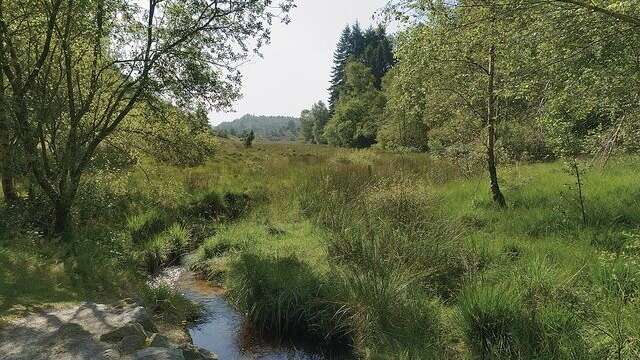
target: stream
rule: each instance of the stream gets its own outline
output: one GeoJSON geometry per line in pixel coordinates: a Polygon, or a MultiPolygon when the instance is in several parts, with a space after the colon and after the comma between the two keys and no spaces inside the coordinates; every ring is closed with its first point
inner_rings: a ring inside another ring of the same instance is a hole
{"type": "Polygon", "coordinates": [[[323,356],[299,348],[294,345],[280,346],[259,337],[244,318],[242,314],[238,313],[227,301],[224,296],[224,290],[196,277],[193,273],[181,267],[171,267],[163,271],[153,282],[158,283],[165,283],[183,293],[185,297],[204,306],[204,316],[199,322],[188,329],[195,346],[208,350],[218,355],[220,360],[248,360],[253,359],[276,360],[324,360],[323,356]]]}

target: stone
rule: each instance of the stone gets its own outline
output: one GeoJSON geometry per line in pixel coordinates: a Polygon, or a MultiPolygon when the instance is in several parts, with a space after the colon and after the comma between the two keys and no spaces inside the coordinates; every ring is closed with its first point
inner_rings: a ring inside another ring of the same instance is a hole
{"type": "Polygon", "coordinates": [[[172,349],[162,348],[150,347],[139,351],[134,354],[134,360],[185,360],[182,350],[178,349],[172,349]]]}
{"type": "Polygon", "coordinates": [[[144,348],[146,344],[146,338],[139,334],[133,334],[135,335],[130,335],[123,337],[121,341],[118,344],[118,348],[122,354],[131,354],[135,352],[144,348]]]}
{"type": "Polygon", "coordinates": [[[156,333],[154,333],[149,337],[147,341],[148,341],[149,347],[168,348],[170,348],[177,347],[172,344],[171,343],[167,337],[156,333]]]}
{"type": "Polygon", "coordinates": [[[145,330],[151,333],[157,333],[158,330],[154,323],[152,319],[147,312],[143,306],[139,306],[134,309],[132,316],[135,322],[137,322],[141,324],[145,330]]]}
{"type": "Polygon", "coordinates": [[[120,354],[117,350],[113,349],[107,349],[102,353],[102,357],[106,360],[119,360],[121,359],[121,355],[120,354]]]}
{"type": "Polygon", "coordinates": [[[123,326],[110,331],[104,334],[100,337],[100,341],[113,343],[121,341],[123,338],[134,335],[139,335],[146,339],[146,333],[142,325],[136,322],[134,322],[123,326]]]}
{"type": "Polygon", "coordinates": [[[182,347],[182,349],[185,360],[218,360],[218,356],[206,350],[198,348],[189,344],[182,347]]]}

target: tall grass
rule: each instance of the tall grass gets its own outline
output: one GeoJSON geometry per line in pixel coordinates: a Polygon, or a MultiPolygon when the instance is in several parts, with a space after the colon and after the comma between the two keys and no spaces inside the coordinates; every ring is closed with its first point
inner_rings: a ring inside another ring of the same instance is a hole
{"type": "MultiPolygon", "coordinates": [[[[630,359],[640,354],[639,278],[640,204],[639,164],[636,157],[621,157],[610,162],[607,169],[591,167],[584,172],[584,199],[588,222],[583,222],[573,177],[559,163],[502,165],[500,176],[509,207],[505,210],[494,207],[480,168],[420,154],[391,154],[373,150],[350,150],[308,145],[258,144],[250,150],[225,142],[216,158],[204,166],[184,170],[144,160],[138,167],[92,183],[87,192],[106,191],[87,196],[82,206],[104,201],[105,212],[90,211],[81,219],[87,235],[78,237],[75,248],[61,249],[40,245],[40,235],[18,236],[10,229],[23,226],[0,222],[0,286],[0,310],[17,303],[40,303],[49,291],[53,299],[80,299],[91,294],[117,293],[126,280],[174,263],[189,252],[188,265],[228,289],[229,299],[263,332],[280,336],[298,336],[322,345],[345,347],[356,357],[386,359],[630,359]],[[73,262],[45,261],[73,254],[73,262]]],[[[39,227],[36,218],[23,227],[39,227]]],[[[172,298],[160,292],[155,298],[172,298]]]]}

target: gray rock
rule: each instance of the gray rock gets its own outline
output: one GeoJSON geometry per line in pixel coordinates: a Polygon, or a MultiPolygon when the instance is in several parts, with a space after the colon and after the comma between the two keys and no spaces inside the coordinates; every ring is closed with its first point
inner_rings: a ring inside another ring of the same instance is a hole
{"type": "Polygon", "coordinates": [[[139,351],[134,354],[134,360],[185,360],[182,350],[178,349],[172,349],[162,348],[150,347],[139,351]]]}
{"type": "Polygon", "coordinates": [[[146,338],[146,333],[142,325],[138,323],[134,322],[115,329],[104,334],[100,337],[100,341],[108,342],[113,343],[121,341],[123,338],[131,336],[136,335],[146,338]]]}
{"type": "Polygon", "coordinates": [[[151,318],[143,306],[139,306],[134,309],[132,316],[135,322],[137,322],[141,324],[145,330],[151,333],[157,333],[158,330],[151,318]]]}
{"type": "Polygon", "coordinates": [[[121,355],[120,354],[117,350],[113,349],[107,349],[102,353],[102,357],[106,360],[119,360],[121,359],[121,355]]]}
{"type": "Polygon", "coordinates": [[[122,354],[131,354],[135,352],[144,348],[146,344],[146,339],[143,335],[135,334],[133,335],[129,335],[124,337],[118,344],[118,348],[122,354]]]}
{"type": "Polygon", "coordinates": [[[167,337],[156,333],[154,333],[148,339],[150,348],[151,347],[166,348],[173,348],[178,346],[171,344],[171,343],[167,337]]]}
{"type": "Polygon", "coordinates": [[[218,360],[218,356],[206,350],[198,348],[189,344],[182,347],[183,352],[185,360],[218,360]]]}

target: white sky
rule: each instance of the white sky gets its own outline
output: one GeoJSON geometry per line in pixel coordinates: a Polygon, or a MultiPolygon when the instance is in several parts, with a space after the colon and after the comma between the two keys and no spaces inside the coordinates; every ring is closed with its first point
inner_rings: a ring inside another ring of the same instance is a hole
{"type": "Polygon", "coordinates": [[[256,57],[240,68],[243,75],[243,83],[242,92],[244,96],[234,107],[237,113],[211,113],[209,119],[215,125],[225,121],[231,121],[247,113],[258,115],[280,115],[299,116],[300,112],[319,100],[327,101],[330,74],[335,46],[345,25],[359,21],[363,28],[377,21],[373,19],[373,14],[389,0],[296,0],[297,6],[291,14],[292,21],[287,25],[276,23],[272,30],[271,44],[261,50],[265,58],[256,57]]]}

